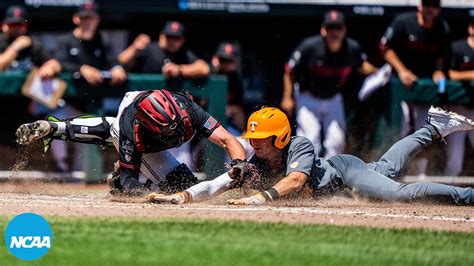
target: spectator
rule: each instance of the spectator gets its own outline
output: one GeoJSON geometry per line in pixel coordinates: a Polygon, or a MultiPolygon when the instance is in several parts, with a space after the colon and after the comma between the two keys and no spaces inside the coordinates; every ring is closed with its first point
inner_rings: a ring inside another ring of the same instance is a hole
{"type": "MultiPolygon", "coordinates": [[[[109,46],[97,31],[100,20],[97,6],[93,3],[88,2],[78,7],[72,18],[73,23],[76,26],[72,32],[64,36],[59,40],[57,56],[63,67],[63,71],[72,73],[74,78],[80,78],[81,85],[94,87],[102,85],[118,85],[126,81],[126,74],[124,70],[113,55],[109,46]]],[[[57,154],[64,161],[67,156],[67,143],[53,142],[51,146],[53,150],[53,154],[57,154]]],[[[75,145],[74,169],[79,171],[82,167],[82,163],[80,154],[82,149],[81,145],[75,145]]],[[[55,115],[61,119],[73,116],[80,112],[70,107],[66,111],[55,115]]],[[[67,164],[65,169],[70,170],[67,164]]]]}
{"type": "Polygon", "coordinates": [[[142,73],[153,73],[162,74],[167,78],[176,78],[180,77],[189,78],[200,78],[208,76],[210,72],[209,67],[205,61],[199,58],[192,52],[184,47],[186,41],[185,34],[185,27],[179,22],[175,21],[171,21],[166,23],[163,29],[160,33],[158,42],[150,42],[150,38],[144,34],[140,34],[128,48],[119,55],[119,62],[131,72],[142,73]]]}
{"type": "Polygon", "coordinates": [[[2,26],[2,30],[3,34],[0,34],[0,72],[20,72],[27,73],[34,67],[39,67],[39,75],[43,78],[51,78],[61,71],[61,66],[57,60],[49,59],[41,43],[35,38],[29,35],[28,30],[28,23],[26,11],[23,7],[17,6],[12,6],[7,8],[4,20],[2,26]]]}
{"type": "Polygon", "coordinates": [[[326,151],[326,158],[342,153],[345,146],[345,120],[343,99],[341,92],[345,85],[348,78],[355,70],[363,75],[372,73],[375,69],[371,64],[366,61],[366,56],[362,52],[357,41],[347,37],[344,17],[341,12],[333,10],[326,13],[320,31],[320,35],[312,36],[305,39],[296,48],[285,67],[284,82],[284,91],[281,106],[285,112],[292,114],[295,103],[293,98],[294,87],[299,86],[299,92],[296,96],[296,106],[297,135],[306,137],[310,139],[318,155],[321,150],[321,127],[324,138],[323,144],[326,151]]]}
{"type": "Polygon", "coordinates": [[[126,72],[113,55],[110,46],[104,41],[102,37],[97,31],[100,20],[97,5],[91,2],[87,2],[81,5],[73,16],[72,21],[76,27],[73,31],[65,36],[59,41],[58,48],[58,58],[62,65],[64,71],[73,73],[73,75],[83,78],[87,85],[94,86],[98,86],[107,83],[110,85],[118,85],[126,81],[126,72]]]}
{"type": "Polygon", "coordinates": [[[211,69],[212,73],[226,75],[228,82],[228,99],[227,97],[228,104],[226,108],[226,115],[228,119],[228,124],[237,130],[239,135],[245,130],[245,122],[246,118],[244,109],[243,94],[243,87],[241,73],[241,54],[240,47],[236,44],[228,42],[222,42],[219,46],[212,58],[211,65],[211,69]]]}
{"type": "MultiPolygon", "coordinates": [[[[27,14],[24,8],[19,6],[12,6],[7,9],[3,23],[2,28],[3,35],[0,35],[0,72],[9,72],[26,73],[30,72],[33,67],[39,67],[38,74],[43,79],[51,78],[58,74],[61,70],[61,65],[57,60],[49,58],[41,42],[28,34],[28,19],[27,14]]],[[[56,145],[51,149],[57,170],[66,173],[69,169],[66,162],[66,151],[56,145]]],[[[30,112],[36,118],[44,118],[45,114],[51,113],[51,110],[39,103],[33,101],[30,105],[30,112]]],[[[57,115],[69,109],[66,107],[60,107],[53,111],[53,115],[57,115]]]]}
{"type": "MultiPolygon", "coordinates": [[[[474,17],[471,17],[471,21],[468,27],[468,33],[469,35],[467,39],[455,42],[452,46],[452,63],[449,71],[449,75],[452,80],[461,81],[469,95],[469,104],[465,106],[458,105],[449,107],[451,110],[468,117],[474,117],[474,17]]],[[[444,174],[448,176],[457,176],[462,172],[463,166],[465,147],[465,140],[468,136],[472,147],[474,148],[474,132],[468,131],[470,132],[457,132],[447,137],[447,160],[444,174]]]]}
{"type": "MultiPolygon", "coordinates": [[[[385,59],[393,68],[396,71],[401,82],[405,87],[410,88],[420,78],[430,78],[436,85],[441,80],[445,79],[445,75],[443,72],[445,65],[444,59],[449,49],[449,28],[446,22],[439,15],[441,11],[440,0],[421,0],[417,12],[410,12],[398,15],[387,29],[381,41],[381,46],[385,59]]],[[[411,113],[413,128],[418,128],[424,125],[429,107],[429,105],[409,103],[411,113]]],[[[418,174],[423,175],[426,170],[428,162],[426,155],[422,155],[418,163],[418,174]]]]}

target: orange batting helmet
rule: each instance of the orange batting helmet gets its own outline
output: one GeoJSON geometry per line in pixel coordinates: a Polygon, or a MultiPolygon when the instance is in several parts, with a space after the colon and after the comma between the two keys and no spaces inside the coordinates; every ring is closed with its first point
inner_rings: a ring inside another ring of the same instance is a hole
{"type": "Polygon", "coordinates": [[[263,139],[268,137],[275,136],[274,146],[279,149],[283,149],[290,141],[291,129],[289,121],[286,115],[282,111],[277,108],[270,107],[266,107],[252,113],[248,120],[247,125],[247,130],[242,136],[242,138],[249,139],[263,139]]]}

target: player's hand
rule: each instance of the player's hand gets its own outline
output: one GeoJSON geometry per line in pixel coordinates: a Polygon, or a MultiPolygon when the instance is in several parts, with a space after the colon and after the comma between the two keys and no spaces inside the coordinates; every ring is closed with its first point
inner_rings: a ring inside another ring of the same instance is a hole
{"type": "Polygon", "coordinates": [[[121,66],[118,66],[111,69],[111,78],[110,85],[118,85],[123,83],[127,79],[127,75],[125,71],[121,66]]]}
{"type": "Polygon", "coordinates": [[[244,184],[248,184],[254,182],[259,182],[261,178],[258,170],[255,165],[246,161],[246,160],[235,159],[226,167],[229,169],[228,174],[232,181],[232,182],[228,184],[228,188],[244,187],[244,184]]]}
{"type": "Polygon", "coordinates": [[[24,35],[20,35],[22,36],[19,36],[13,41],[11,45],[13,49],[17,50],[15,51],[20,51],[29,47],[32,45],[32,41],[31,37],[24,35]]]}
{"type": "Polygon", "coordinates": [[[137,50],[142,50],[146,48],[151,41],[150,37],[148,35],[144,34],[139,34],[135,39],[133,43],[132,42],[132,47],[137,50]]]}
{"type": "Polygon", "coordinates": [[[432,76],[432,79],[435,84],[438,84],[439,81],[445,79],[446,79],[446,77],[442,71],[438,70],[434,72],[432,76]]]}
{"type": "Polygon", "coordinates": [[[54,69],[50,66],[48,65],[44,65],[40,67],[38,71],[38,74],[41,79],[50,79],[54,77],[56,73],[54,69]]]}
{"type": "Polygon", "coordinates": [[[101,74],[99,70],[98,69],[88,65],[82,65],[80,69],[80,73],[83,78],[92,86],[97,86],[103,82],[103,79],[101,74]]]}
{"type": "Polygon", "coordinates": [[[180,76],[181,74],[180,66],[174,63],[167,63],[169,64],[165,64],[162,68],[162,74],[167,78],[176,78],[180,76]]]}
{"type": "Polygon", "coordinates": [[[233,199],[227,200],[227,203],[231,205],[260,205],[265,203],[266,201],[265,197],[260,193],[259,193],[252,196],[244,198],[238,199],[233,199]]]}
{"type": "Polygon", "coordinates": [[[280,105],[283,111],[289,115],[290,116],[294,115],[293,114],[294,109],[295,105],[295,101],[290,97],[284,97],[281,102],[280,105]]]}
{"type": "Polygon", "coordinates": [[[151,193],[147,195],[148,202],[159,203],[177,204],[180,205],[189,202],[189,197],[187,193],[185,192],[179,192],[171,195],[167,195],[156,193],[151,193]]]}
{"type": "Polygon", "coordinates": [[[405,71],[401,71],[398,75],[400,80],[404,86],[408,88],[412,87],[413,83],[418,80],[418,77],[415,75],[409,70],[403,70],[405,71]]]}

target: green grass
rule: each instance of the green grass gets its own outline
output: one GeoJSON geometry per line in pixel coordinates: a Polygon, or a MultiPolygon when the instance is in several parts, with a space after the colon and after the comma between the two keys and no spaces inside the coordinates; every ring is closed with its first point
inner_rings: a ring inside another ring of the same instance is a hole
{"type": "Polygon", "coordinates": [[[311,225],[295,225],[233,221],[174,219],[95,218],[72,218],[46,217],[53,228],[53,241],[51,250],[42,258],[32,263],[23,262],[11,256],[4,244],[3,235],[6,224],[11,217],[0,217],[1,236],[2,242],[0,249],[0,265],[138,265],[329,265],[474,265],[474,234],[467,234],[447,232],[434,232],[418,230],[393,230],[311,225]]]}

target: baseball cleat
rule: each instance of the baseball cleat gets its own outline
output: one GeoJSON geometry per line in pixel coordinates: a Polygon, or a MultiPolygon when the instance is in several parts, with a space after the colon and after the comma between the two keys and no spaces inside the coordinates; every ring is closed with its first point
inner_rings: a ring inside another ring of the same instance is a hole
{"type": "Polygon", "coordinates": [[[431,106],[428,112],[428,117],[427,122],[435,127],[442,138],[443,138],[452,133],[459,131],[465,131],[474,129],[474,122],[470,119],[466,117],[451,111],[447,111],[440,108],[431,106]]]}
{"type": "Polygon", "coordinates": [[[39,140],[49,135],[53,131],[53,127],[48,121],[42,120],[38,120],[38,121],[21,125],[17,130],[15,134],[17,143],[24,145],[30,144],[34,141],[39,140]]]}

